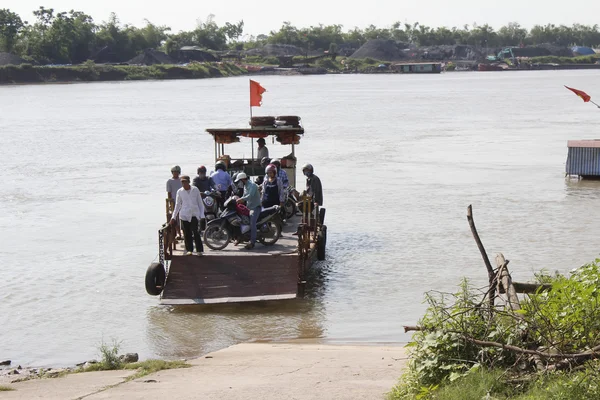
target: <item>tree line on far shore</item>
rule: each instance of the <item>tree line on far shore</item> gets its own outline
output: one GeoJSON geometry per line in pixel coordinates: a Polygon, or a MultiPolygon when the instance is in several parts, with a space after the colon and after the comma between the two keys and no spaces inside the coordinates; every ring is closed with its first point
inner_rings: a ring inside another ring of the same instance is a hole
{"type": "Polygon", "coordinates": [[[309,51],[335,49],[345,45],[356,49],[370,39],[389,39],[418,46],[452,45],[459,44],[495,48],[505,46],[536,45],[549,43],[560,46],[580,45],[593,47],[600,45],[600,29],[598,25],[591,26],[579,24],[569,26],[549,24],[535,26],[528,30],[514,21],[496,30],[487,24],[481,25],[476,24],[459,27],[431,27],[417,23],[412,24],[396,22],[389,27],[381,28],[372,25],[364,29],[355,28],[345,31],[342,25],[319,25],[306,28],[299,28],[285,21],[279,30],[256,36],[244,36],[244,21],[218,25],[211,16],[199,22],[194,30],[175,33],[169,27],[154,24],[146,20],[146,26],[138,27],[122,23],[113,12],[106,21],[97,24],[90,15],[80,11],[57,12],[50,8],[41,7],[33,13],[34,21],[30,23],[8,9],[0,9],[0,51],[16,54],[26,60],[44,63],[78,64],[87,60],[100,49],[108,46],[119,61],[127,61],[149,48],[160,49],[169,54],[174,54],[183,46],[197,46],[209,50],[246,50],[268,44],[280,44],[293,45],[309,51]]]}

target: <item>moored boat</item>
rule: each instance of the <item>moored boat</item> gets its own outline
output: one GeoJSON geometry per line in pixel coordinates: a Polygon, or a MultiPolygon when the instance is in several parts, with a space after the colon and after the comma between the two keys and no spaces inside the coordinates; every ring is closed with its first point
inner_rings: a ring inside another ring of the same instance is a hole
{"type": "MultiPolygon", "coordinates": [[[[207,249],[202,257],[188,256],[179,248],[180,244],[175,238],[175,228],[168,224],[174,211],[171,198],[166,201],[166,222],[158,231],[159,261],[151,264],[146,273],[146,290],[151,295],[159,295],[161,304],[173,305],[223,303],[291,299],[303,296],[307,273],[315,261],[325,259],[327,228],[324,224],[325,209],[316,205],[311,196],[304,192],[299,199],[299,210],[301,215],[288,220],[279,238],[271,245],[258,245],[251,252],[227,243],[221,251],[207,249]]],[[[205,130],[213,136],[215,144],[215,161],[225,162],[231,175],[243,172],[250,177],[264,175],[264,169],[251,151],[252,158],[235,158],[226,153],[226,145],[243,141],[249,142],[254,150],[254,140],[261,138],[286,146],[291,146],[291,153],[281,159],[282,168],[287,172],[292,186],[296,186],[296,166],[295,147],[304,136],[304,129],[300,123],[300,117],[254,117],[250,127],[210,129],[205,130]]],[[[216,229],[210,235],[222,235],[217,239],[221,240],[223,235],[216,229]]]]}

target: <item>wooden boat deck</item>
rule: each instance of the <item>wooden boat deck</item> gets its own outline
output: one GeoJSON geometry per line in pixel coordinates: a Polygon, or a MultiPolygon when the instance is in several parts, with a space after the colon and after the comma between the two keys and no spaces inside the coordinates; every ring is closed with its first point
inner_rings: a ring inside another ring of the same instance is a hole
{"type": "Polygon", "coordinates": [[[292,235],[300,219],[295,218],[287,223],[278,242],[272,246],[264,246],[258,242],[252,251],[245,250],[243,243],[236,247],[231,243],[223,251],[213,251],[204,244],[205,252],[203,256],[185,256],[183,252],[184,244],[180,241],[173,255],[169,265],[167,279],[161,298],[161,303],[169,305],[222,303],[288,299],[297,298],[298,288],[298,270],[299,260],[297,248],[297,237],[292,235]]]}

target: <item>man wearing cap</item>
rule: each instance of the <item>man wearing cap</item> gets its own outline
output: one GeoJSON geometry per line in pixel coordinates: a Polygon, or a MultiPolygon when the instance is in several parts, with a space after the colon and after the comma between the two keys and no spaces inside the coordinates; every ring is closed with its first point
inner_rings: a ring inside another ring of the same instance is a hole
{"type": "MultiPolygon", "coordinates": [[[[166,186],[167,195],[169,200],[174,204],[176,197],[177,192],[182,186],[180,179],[181,170],[180,166],[176,165],[171,168],[172,177],[167,181],[166,186]]],[[[177,224],[176,227],[177,236],[176,239],[181,241],[181,232],[179,224],[177,224]]]]}
{"type": "Polygon", "coordinates": [[[175,209],[170,224],[175,225],[178,217],[181,219],[183,227],[186,251],[186,255],[192,255],[194,247],[194,241],[196,246],[196,255],[201,256],[203,252],[203,246],[199,229],[199,222],[204,216],[204,206],[200,192],[196,187],[190,185],[190,177],[186,175],[181,176],[182,189],[178,189],[175,204],[175,209]]]}
{"type": "Polygon", "coordinates": [[[236,177],[236,183],[240,181],[244,184],[244,193],[242,197],[236,201],[240,203],[246,202],[246,206],[250,209],[250,218],[251,238],[250,243],[245,247],[248,250],[254,249],[257,235],[257,224],[258,218],[261,212],[261,200],[258,186],[248,178],[246,174],[242,172],[236,177]]]}
{"type": "Polygon", "coordinates": [[[257,141],[258,147],[257,158],[258,160],[262,160],[263,158],[267,158],[269,157],[269,153],[268,149],[265,145],[265,139],[260,137],[257,141]]]}

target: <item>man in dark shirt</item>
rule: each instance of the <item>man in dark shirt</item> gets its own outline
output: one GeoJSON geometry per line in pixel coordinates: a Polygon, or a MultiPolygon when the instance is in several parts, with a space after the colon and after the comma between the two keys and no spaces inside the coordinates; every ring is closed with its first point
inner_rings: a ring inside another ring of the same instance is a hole
{"type": "Polygon", "coordinates": [[[314,202],[321,206],[323,205],[323,195],[321,182],[319,178],[314,174],[314,167],[310,164],[305,164],[302,168],[303,173],[307,178],[306,185],[306,189],[309,195],[313,197],[314,202]]]}
{"type": "Polygon", "coordinates": [[[200,166],[197,170],[197,176],[193,180],[193,185],[198,188],[202,195],[205,191],[212,191],[214,187],[214,183],[211,178],[207,176],[207,170],[205,166],[200,166]]]}

